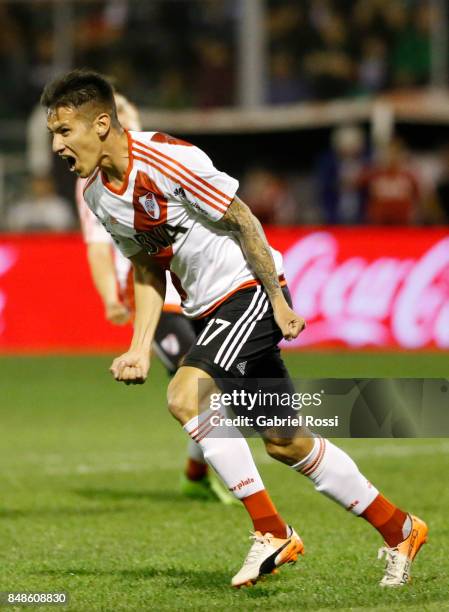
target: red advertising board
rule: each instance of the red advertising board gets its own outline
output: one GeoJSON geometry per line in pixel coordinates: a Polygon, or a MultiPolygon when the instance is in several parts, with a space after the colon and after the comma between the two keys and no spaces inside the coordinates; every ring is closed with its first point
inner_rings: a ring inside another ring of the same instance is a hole
{"type": "Polygon", "coordinates": [[[308,329],[288,346],[294,347],[318,345],[341,345],[355,348],[368,347],[414,349],[449,349],[449,231],[445,229],[403,228],[354,228],[325,229],[291,232],[287,230],[270,232],[271,243],[283,252],[285,269],[295,308],[308,322],[308,329]]]}
{"type": "MultiPolygon", "coordinates": [[[[287,347],[333,346],[417,349],[449,349],[449,231],[444,228],[267,228],[270,243],[283,253],[286,274],[296,310],[306,318],[308,326],[306,331],[287,347]]],[[[40,352],[45,351],[95,351],[118,350],[126,346],[130,336],[130,328],[117,328],[104,321],[102,307],[90,280],[83,243],[78,235],[38,235],[34,236],[2,235],[0,239],[0,351],[40,352]]]]}
{"type": "Polygon", "coordinates": [[[126,329],[112,326],[104,320],[101,302],[94,289],[89,274],[85,247],[79,235],[32,235],[22,236],[2,235],[0,239],[0,351],[38,352],[43,351],[102,351],[126,346],[131,333],[130,328],[126,329]]]}

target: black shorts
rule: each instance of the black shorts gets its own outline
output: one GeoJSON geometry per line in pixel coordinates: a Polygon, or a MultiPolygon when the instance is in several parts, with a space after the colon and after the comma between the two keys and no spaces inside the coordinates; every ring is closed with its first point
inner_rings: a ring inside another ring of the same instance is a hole
{"type": "MultiPolygon", "coordinates": [[[[289,375],[280,356],[278,344],[282,338],[282,334],[274,319],[272,307],[267,295],[261,285],[239,291],[230,297],[208,316],[194,321],[197,337],[184,359],[182,365],[198,367],[214,378],[222,379],[229,378],[283,378],[289,375]]],[[[291,300],[288,288],[284,286],[283,293],[290,305],[291,300]]]]}
{"type": "Polygon", "coordinates": [[[193,322],[180,313],[166,312],[162,312],[161,317],[155,335],[153,346],[155,352],[167,369],[169,374],[173,375],[179,366],[182,358],[188,351],[195,340],[196,335],[193,322]]]}
{"type": "MultiPolygon", "coordinates": [[[[213,377],[222,392],[228,393],[245,391],[254,394],[274,394],[278,397],[295,393],[294,387],[280,353],[278,345],[283,336],[275,321],[271,304],[262,286],[240,290],[223,303],[210,316],[195,321],[197,337],[184,359],[181,365],[198,367],[213,377]]],[[[293,410],[289,402],[285,406],[258,404],[252,411],[252,415],[292,417],[297,417],[297,412],[293,410]]],[[[247,416],[249,411],[245,407],[233,405],[232,410],[236,415],[247,416]]],[[[288,288],[284,287],[283,292],[287,301],[291,306],[291,300],[288,288]]],[[[287,428],[289,437],[296,430],[296,426],[287,428]]],[[[252,428],[260,433],[267,427],[254,427],[252,428]]]]}

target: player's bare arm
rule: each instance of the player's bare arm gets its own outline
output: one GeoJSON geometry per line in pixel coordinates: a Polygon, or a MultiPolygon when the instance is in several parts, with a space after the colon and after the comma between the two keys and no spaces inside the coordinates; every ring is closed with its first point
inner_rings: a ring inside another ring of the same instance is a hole
{"type": "Polygon", "coordinates": [[[88,261],[92,277],[96,288],[103,302],[106,319],[116,325],[123,325],[129,322],[130,318],[130,313],[127,307],[121,302],[119,297],[113,256],[110,244],[99,242],[91,242],[87,246],[88,261]]]}
{"type": "Polygon", "coordinates": [[[113,360],[110,370],[116,380],[130,384],[142,384],[146,379],[150,365],[150,354],[151,346],[164,302],[166,281],[165,272],[156,265],[149,255],[142,251],[130,258],[134,269],[135,307],[134,332],[129,351],[113,360]]]}
{"type": "Polygon", "coordinates": [[[271,251],[261,224],[244,202],[237,197],[235,197],[228,208],[223,218],[217,222],[217,226],[228,229],[237,235],[243,252],[256,277],[262,282],[272,305],[276,322],[280,328],[285,339],[290,340],[296,338],[305,327],[305,320],[294,312],[288,304],[282,292],[271,251]]]}

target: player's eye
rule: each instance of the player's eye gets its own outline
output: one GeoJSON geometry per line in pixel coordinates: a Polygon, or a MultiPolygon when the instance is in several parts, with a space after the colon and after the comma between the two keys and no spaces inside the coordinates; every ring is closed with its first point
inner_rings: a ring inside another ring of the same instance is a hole
{"type": "Polygon", "coordinates": [[[61,135],[65,136],[66,135],[71,131],[67,128],[62,128],[60,131],[61,135]]]}

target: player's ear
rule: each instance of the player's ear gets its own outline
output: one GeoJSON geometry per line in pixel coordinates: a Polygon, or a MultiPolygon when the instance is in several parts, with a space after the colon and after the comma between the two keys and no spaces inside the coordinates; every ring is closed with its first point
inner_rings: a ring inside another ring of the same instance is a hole
{"type": "Polygon", "coordinates": [[[97,134],[100,138],[104,138],[110,130],[111,124],[111,116],[107,113],[101,113],[95,118],[94,123],[95,130],[97,134]]]}

